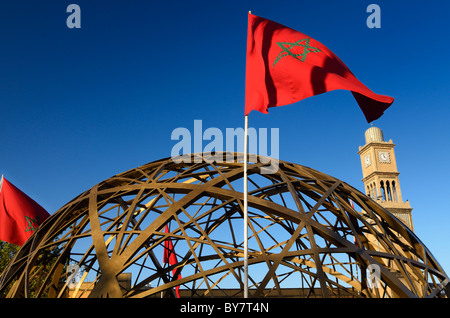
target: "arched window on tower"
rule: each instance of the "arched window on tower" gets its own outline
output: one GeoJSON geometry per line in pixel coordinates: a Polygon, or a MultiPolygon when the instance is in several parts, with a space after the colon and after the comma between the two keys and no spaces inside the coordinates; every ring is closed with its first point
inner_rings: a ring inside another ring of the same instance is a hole
{"type": "Polygon", "coordinates": [[[392,187],[393,197],[395,202],[398,202],[398,197],[396,187],[395,181],[392,181],[392,187]]]}
{"type": "Polygon", "coordinates": [[[373,190],[374,200],[377,200],[378,198],[378,196],[376,184],[374,181],[372,184],[373,190]]]}
{"type": "Polygon", "coordinates": [[[388,201],[392,201],[392,195],[391,191],[390,182],[388,181],[386,181],[386,200],[388,201]]]}
{"type": "Polygon", "coordinates": [[[382,201],[386,201],[386,191],[384,181],[380,181],[380,186],[381,190],[380,188],[381,193],[380,194],[382,201]]]}

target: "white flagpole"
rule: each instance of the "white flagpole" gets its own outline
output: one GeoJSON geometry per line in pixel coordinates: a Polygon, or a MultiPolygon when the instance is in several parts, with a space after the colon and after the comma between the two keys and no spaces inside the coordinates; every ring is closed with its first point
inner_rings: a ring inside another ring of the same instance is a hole
{"type": "Polygon", "coordinates": [[[247,154],[248,148],[248,115],[245,116],[244,143],[244,298],[248,298],[248,199],[247,168],[247,164],[248,158],[247,154]]]}
{"type": "MultiPolygon", "coordinates": [[[[244,141],[244,223],[244,282],[244,298],[248,298],[248,185],[247,170],[248,154],[247,156],[248,150],[248,115],[245,115],[244,141]]],[[[248,12],[251,14],[251,11],[248,12]]]]}

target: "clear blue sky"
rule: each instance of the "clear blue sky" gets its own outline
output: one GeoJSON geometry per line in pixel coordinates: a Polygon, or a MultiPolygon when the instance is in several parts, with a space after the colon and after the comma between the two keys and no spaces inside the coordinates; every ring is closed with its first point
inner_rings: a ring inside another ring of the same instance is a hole
{"type": "MultiPolygon", "coordinates": [[[[448,19],[450,4],[445,1],[370,0],[338,1],[83,1],[17,1],[8,0],[0,2],[0,173],[52,213],[83,191],[114,175],[160,158],[169,157],[175,142],[169,137],[176,127],[193,128],[195,118],[203,120],[203,128],[216,127],[221,129],[243,127],[247,11],[299,30],[323,43],[341,58],[359,79],[376,93],[393,96],[397,99],[381,119],[373,123],[384,131],[385,138],[394,140],[403,197],[412,204],[415,231],[449,274],[450,270],[450,209],[447,202],[450,154],[449,143],[449,36],[448,19]],[[369,29],[366,25],[367,7],[372,2],[381,7],[381,29],[369,29]],[[66,7],[73,2],[81,7],[81,29],[68,29],[66,7]]],[[[252,111],[249,125],[256,128],[280,128],[280,159],[311,167],[341,179],[363,191],[362,174],[357,147],[364,144],[364,132],[369,127],[351,94],[346,91],[334,91],[287,106],[271,109],[269,116],[252,111]]]]}

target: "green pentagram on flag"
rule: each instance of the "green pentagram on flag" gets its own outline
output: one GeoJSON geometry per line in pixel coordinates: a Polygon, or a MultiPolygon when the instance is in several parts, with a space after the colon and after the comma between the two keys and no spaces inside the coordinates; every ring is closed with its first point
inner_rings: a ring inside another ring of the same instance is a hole
{"type": "Polygon", "coordinates": [[[25,216],[26,220],[28,224],[28,225],[25,230],[25,232],[31,231],[34,232],[34,230],[38,228],[39,224],[39,215],[37,215],[35,219],[31,218],[32,217],[25,216]]]}
{"type": "Polygon", "coordinates": [[[306,58],[308,53],[314,53],[321,52],[318,48],[310,46],[309,44],[310,40],[310,38],[306,38],[297,41],[293,43],[289,42],[276,42],[276,43],[282,50],[278,55],[275,60],[273,64],[273,68],[277,63],[278,61],[284,57],[289,56],[291,56],[298,60],[302,62],[304,62],[306,58]],[[294,53],[290,50],[297,46],[299,47],[303,47],[303,49],[301,53],[294,53]]]}

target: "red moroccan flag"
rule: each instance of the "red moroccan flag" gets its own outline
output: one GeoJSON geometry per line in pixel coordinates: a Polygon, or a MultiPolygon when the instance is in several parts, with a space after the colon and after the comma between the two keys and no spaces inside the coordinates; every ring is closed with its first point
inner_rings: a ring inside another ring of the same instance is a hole
{"type": "Polygon", "coordinates": [[[393,97],[376,94],[360,82],[337,56],[321,43],[302,33],[272,21],[253,15],[249,13],[246,66],[245,115],[249,114],[253,109],[268,114],[268,108],[294,103],[306,98],[333,90],[342,89],[351,91],[364,114],[368,122],[378,119],[393,102],[393,97]]]}
{"type": "MultiPolygon", "coordinates": [[[[175,253],[173,244],[170,238],[169,238],[164,241],[164,247],[163,262],[165,263],[169,263],[170,265],[174,265],[178,263],[175,253]]],[[[176,287],[176,292],[177,298],[180,298],[179,290],[179,286],[176,287]]],[[[169,231],[167,225],[165,227],[165,232],[168,233],[169,231]]],[[[175,275],[177,269],[173,269],[175,270],[172,270],[172,274],[175,275]]],[[[178,275],[179,276],[175,278],[180,280],[181,276],[182,275],[178,275]]]]}
{"type": "Polygon", "coordinates": [[[0,240],[8,242],[17,245],[22,246],[42,222],[49,216],[48,212],[33,200],[3,177],[1,181],[0,198],[0,240]]]}

